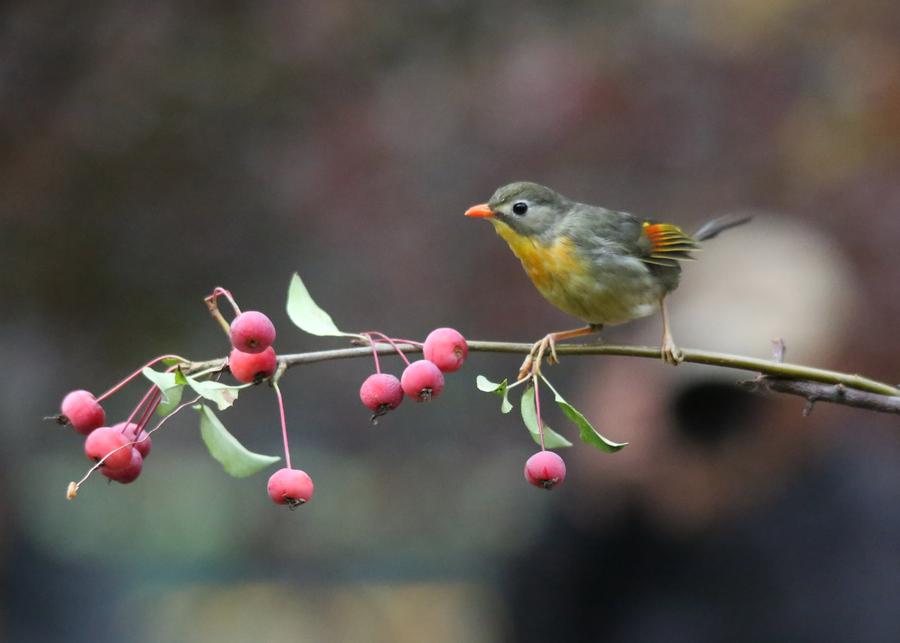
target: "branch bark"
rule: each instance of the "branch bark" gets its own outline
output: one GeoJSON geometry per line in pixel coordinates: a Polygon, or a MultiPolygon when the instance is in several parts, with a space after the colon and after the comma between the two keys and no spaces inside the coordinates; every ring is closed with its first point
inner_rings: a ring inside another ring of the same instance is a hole
{"type": "Polygon", "coordinates": [[[808,381],[779,379],[773,377],[763,376],[752,380],[743,382],[739,384],[752,392],[763,392],[768,391],[791,394],[806,398],[807,404],[803,412],[804,416],[810,414],[815,403],[822,401],[882,412],[900,414],[900,397],[883,395],[848,388],[842,384],[826,384],[808,381]]]}
{"type": "MultiPolygon", "coordinates": [[[[685,362],[759,373],[760,377],[742,384],[751,390],[783,393],[803,397],[808,400],[807,410],[817,401],[824,401],[881,412],[900,413],[900,388],[858,375],[795,364],[724,353],[682,348],[685,362]]],[[[558,355],[609,355],[660,359],[660,348],[651,346],[588,344],[561,344],[556,346],[558,355]]],[[[368,346],[347,348],[279,355],[279,364],[285,368],[325,361],[372,356],[372,348],[368,346]]],[[[473,340],[468,342],[470,352],[507,353],[527,354],[531,349],[531,343],[521,343],[473,340]]],[[[224,357],[219,359],[190,363],[185,370],[193,372],[226,365],[224,357]]],[[[398,342],[398,347],[405,353],[414,354],[422,352],[422,347],[398,342]]],[[[393,347],[377,346],[379,356],[394,353],[393,347]]]]}

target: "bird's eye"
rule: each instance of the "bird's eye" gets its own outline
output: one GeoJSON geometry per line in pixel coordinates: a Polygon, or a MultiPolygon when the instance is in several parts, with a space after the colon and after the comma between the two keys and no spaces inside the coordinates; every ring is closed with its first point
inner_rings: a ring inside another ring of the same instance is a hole
{"type": "Polygon", "coordinates": [[[512,210],[514,214],[519,215],[523,215],[527,212],[528,208],[528,204],[523,201],[519,201],[512,206],[512,210]]]}

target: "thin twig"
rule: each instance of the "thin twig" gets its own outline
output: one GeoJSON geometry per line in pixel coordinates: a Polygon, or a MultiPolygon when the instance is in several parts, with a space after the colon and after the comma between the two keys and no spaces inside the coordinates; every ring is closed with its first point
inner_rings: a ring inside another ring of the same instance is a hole
{"type": "Polygon", "coordinates": [[[233,308],[235,316],[239,315],[241,312],[236,302],[230,292],[220,287],[216,287],[211,294],[204,298],[204,300],[210,313],[220,326],[226,335],[230,340],[230,324],[224,318],[219,310],[217,300],[219,296],[225,296],[233,308]]]}
{"type": "MultiPolygon", "coordinates": [[[[859,375],[764,359],[695,349],[683,348],[684,362],[748,371],[775,378],[780,382],[815,383],[835,385],[840,384],[844,387],[845,396],[821,396],[821,400],[865,408],[872,410],[894,413],[896,404],[900,404],[900,388],[859,375]],[[847,403],[847,399],[859,397],[847,395],[852,391],[866,392],[875,394],[880,397],[870,399],[865,406],[847,403]]],[[[660,348],[655,346],[588,344],[562,344],[556,346],[558,355],[599,355],[637,357],[660,360],[660,348]]],[[[357,358],[372,355],[373,348],[366,346],[291,354],[282,354],[278,359],[286,368],[325,361],[357,358]]],[[[533,344],[522,343],[472,340],[468,342],[469,350],[475,352],[528,354],[533,344]]],[[[192,363],[184,370],[187,374],[222,364],[222,357],[214,360],[192,363]]],[[[801,396],[809,399],[807,394],[779,384],[779,388],[769,386],[770,390],[801,396]]],[[[396,347],[407,354],[421,353],[422,347],[400,343],[396,347]]],[[[385,346],[377,346],[374,350],[380,355],[392,354],[395,349],[385,346]]],[[[660,368],[672,368],[661,364],[660,368]]]]}

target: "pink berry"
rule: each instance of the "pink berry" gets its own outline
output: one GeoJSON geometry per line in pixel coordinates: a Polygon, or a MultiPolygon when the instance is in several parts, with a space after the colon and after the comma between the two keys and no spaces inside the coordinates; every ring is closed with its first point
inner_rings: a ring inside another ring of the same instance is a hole
{"type": "Polygon", "coordinates": [[[123,421],[112,426],[112,428],[122,432],[128,440],[135,443],[133,446],[139,451],[142,458],[146,458],[149,454],[152,448],[152,439],[145,430],[142,429],[139,434],[135,434],[139,425],[133,422],[129,423],[126,429],[123,421]]]}
{"type": "Polygon", "coordinates": [[[105,466],[101,468],[101,473],[110,479],[123,484],[127,484],[133,482],[140,474],[142,470],[143,458],[140,452],[137,448],[131,448],[130,459],[129,464],[122,468],[114,469],[105,466]]]}
{"type": "Polygon", "coordinates": [[[526,480],[531,484],[548,490],[564,481],[566,473],[565,461],[556,453],[544,450],[534,454],[526,461],[524,472],[526,480]]]}
{"type": "Polygon", "coordinates": [[[277,357],[273,348],[270,346],[258,353],[247,353],[235,349],[230,352],[229,365],[232,375],[239,381],[245,383],[258,382],[274,374],[277,367],[277,357]]]}
{"type": "Polygon", "coordinates": [[[383,373],[371,374],[363,383],[359,393],[362,403],[374,413],[373,422],[378,417],[399,406],[403,399],[403,391],[400,381],[394,375],[383,373]]]}
{"type": "Polygon", "coordinates": [[[312,498],[314,491],[314,483],[305,471],[288,468],[282,468],[274,473],[270,478],[267,485],[267,490],[270,497],[276,504],[287,504],[293,509],[307,502],[312,498]]]}
{"type": "Polygon", "coordinates": [[[439,328],[430,332],[425,340],[423,350],[424,358],[436,364],[441,371],[445,373],[457,371],[461,368],[468,354],[468,346],[464,337],[457,330],[450,328],[439,328]]]}
{"type": "Polygon", "coordinates": [[[230,336],[233,347],[238,350],[245,353],[261,353],[274,342],[276,335],[275,327],[266,315],[257,311],[247,311],[235,317],[230,326],[230,336]]]}
{"type": "Polygon", "coordinates": [[[125,467],[131,462],[131,449],[121,447],[128,445],[130,441],[121,431],[110,427],[100,427],[89,434],[85,440],[84,449],[88,458],[96,462],[109,455],[102,466],[112,469],[120,469],[125,467]]]}
{"type": "Polygon", "coordinates": [[[403,372],[401,378],[401,386],[405,394],[419,402],[429,401],[440,394],[444,386],[444,377],[440,369],[431,361],[425,359],[412,362],[403,372]]]}
{"type": "Polygon", "coordinates": [[[83,390],[76,390],[67,394],[64,398],[61,405],[61,414],[59,421],[64,424],[69,422],[78,433],[86,435],[105,424],[105,413],[101,405],[89,391],[83,390]]]}

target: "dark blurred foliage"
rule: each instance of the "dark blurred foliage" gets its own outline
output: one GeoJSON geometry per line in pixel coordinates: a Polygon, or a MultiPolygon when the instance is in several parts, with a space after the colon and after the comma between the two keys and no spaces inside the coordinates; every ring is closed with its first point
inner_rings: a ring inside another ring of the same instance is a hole
{"type": "MultiPolygon", "coordinates": [[[[139,483],[119,488],[92,481],[75,503],[65,503],[63,489],[85,466],[76,437],[39,421],[70,388],[100,391],[147,358],[169,351],[202,359],[224,353],[224,342],[200,300],[216,284],[232,289],[244,307],[272,313],[282,353],[337,345],[294,332],[282,311],[289,275],[296,269],[341,327],[420,337],[437,325],[453,325],[471,337],[526,340],[572,323],[538,297],[510,254],[486,226],[462,219],[462,211],[508,181],[525,178],[546,183],[575,198],[696,226],[713,213],[751,207],[781,213],[837,239],[859,275],[862,301],[836,367],[897,381],[900,298],[900,4],[883,0],[837,3],[820,0],[458,2],[135,2],[112,2],[6,2],[0,10],[0,345],[7,364],[3,387],[0,516],[1,632],[18,641],[59,640],[246,640],[258,629],[265,640],[386,640],[497,640],[503,618],[490,578],[539,532],[549,508],[587,501],[572,492],[539,495],[521,481],[521,463],[533,448],[524,432],[472,388],[474,373],[505,374],[516,366],[509,358],[477,356],[431,408],[407,406],[370,429],[355,394],[370,365],[361,361],[325,364],[290,373],[284,384],[297,461],[317,480],[316,502],[295,513],[274,511],[263,493],[264,477],[230,480],[205,455],[192,417],[176,421],[161,437],[139,483]]],[[[224,420],[252,449],[279,452],[275,403],[263,389],[248,391],[224,420]]],[[[121,416],[135,400],[121,398],[108,411],[121,416]]],[[[554,377],[571,387],[578,372],[570,367],[554,377]]]]}

